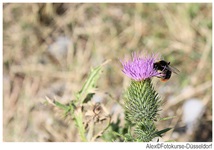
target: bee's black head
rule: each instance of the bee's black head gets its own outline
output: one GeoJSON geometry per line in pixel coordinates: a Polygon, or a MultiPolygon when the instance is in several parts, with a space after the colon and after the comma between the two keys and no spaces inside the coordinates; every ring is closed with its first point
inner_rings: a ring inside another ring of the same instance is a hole
{"type": "Polygon", "coordinates": [[[169,67],[167,66],[171,63],[169,62],[167,62],[163,60],[160,61],[155,63],[154,62],[153,68],[157,70],[161,70],[161,72],[164,68],[169,67]]]}
{"type": "Polygon", "coordinates": [[[170,64],[170,62],[167,63],[166,61],[162,60],[159,62],[161,66],[166,66],[170,64]]]}

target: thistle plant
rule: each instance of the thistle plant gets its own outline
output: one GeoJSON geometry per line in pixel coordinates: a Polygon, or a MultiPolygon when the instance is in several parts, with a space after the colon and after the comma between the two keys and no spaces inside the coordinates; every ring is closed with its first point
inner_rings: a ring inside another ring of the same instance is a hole
{"type": "Polygon", "coordinates": [[[93,103],[92,100],[93,97],[96,93],[97,88],[96,87],[97,81],[101,74],[103,66],[110,61],[107,61],[93,69],[92,69],[82,87],[79,91],[74,94],[76,96],[67,104],[63,104],[56,100],[52,100],[47,97],[47,101],[56,107],[63,111],[64,120],[68,119],[75,123],[81,141],[85,142],[88,141],[94,141],[100,137],[106,141],[138,141],[149,142],[154,138],[160,136],[164,133],[168,131],[170,128],[165,129],[160,131],[157,130],[155,123],[158,119],[158,112],[160,111],[161,101],[157,93],[154,89],[151,80],[152,77],[162,77],[162,74],[157,71],[154,67],[154,63],[159,60],[158,55],[149,55],[146,57],[141,57],[134,53],[131,61],[121,61],[123,68],[122,70],[125,75],[132,79],[130,86],[126,89],[125,94],[125,115],[126,123],[124,127],[119,126],[120,120],[119,118],[116,123],[111,122],[111,116],[103,104],[97,103],[93,103]],[[95,127],[97,123],[102,123],[105,125],[95,133],[95,127]]]}
{"type": "Polygon", "coordinates": [[[161,136],[164,133],[171,129],[169,128],[159,131],[156,128],[155,123],[158,119],[158,113],[160,110],[161,102],[160,98],[154,88],[151,81],[151,77],[160,77],[163,75],[157,71],[154,67],[154,63],[158,61],[159,59],[158,55],[149,55],[140,57],[138,54],[134,53],[131,60],[125,61],[121,61],[123,67],[122,72],[131,79],[131,83],[125,92],[125,101],[124,103],[125,113],[128,129],[129,127],[128,133],[123,136],[126,141],[137,141],[148,142],[152,140],[153,138],[161,136]]]}

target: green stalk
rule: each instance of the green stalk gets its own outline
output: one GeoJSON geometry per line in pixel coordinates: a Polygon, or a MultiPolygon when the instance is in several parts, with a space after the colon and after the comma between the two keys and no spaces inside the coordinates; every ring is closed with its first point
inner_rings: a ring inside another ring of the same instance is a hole
{"type": "Polygon", "coordinates": [[[76,123],[78,131],[80,135],[80,137],[83,142],[87,142],[86,136],[85,135],[85,131],[86,133],[85,128],[83,122],[83,115],[81,112],[79,113],[75,115],[74,114],[74,119],[76,123]]]}

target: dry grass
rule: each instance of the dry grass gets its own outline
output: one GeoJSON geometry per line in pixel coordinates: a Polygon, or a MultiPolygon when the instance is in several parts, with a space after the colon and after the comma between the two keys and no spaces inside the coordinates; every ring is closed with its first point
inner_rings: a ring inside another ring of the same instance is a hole
{"type": "MultiPolygon", "coordinates": [[[[171,120],[161,122],[158,126],[160,129],[171,126],[176,128],[164,136],[162,140],[191,141],[212,141],[212,103],[211,99],[212,95],[211,85],[212,77],[211,69],[212,59],[211,55],[212,39],[212,4],[92,4],[7,4],[5,3],[3,7],[3,91],[3,135],[4,141],[80,141],[79,137],[73,122],[66,122],[63,118],[57,117],[61,113],[48,105],[44,104],[45,96],[57,99],[63,103],[66,103],[74,98],[74,93],[80,89],[90,69],[109,59],[113,60],[105,67],[103,74],[99,80],[98,87],[99,90],[95,100],[100,100],[109,113],[113,112],[111,120],[115,121],[118,114],[123,120],[123,113],[122,108],[117,105],[123,102],[122,96],[123,90],[129,81],[121,72],[121,66],[118,59],[130,54],[134,51],[147,50],[151,52],[157,52],[182,72],[178,75],[174,75],[167,83],[160,82],[158,79],[154,79],[155,86],[162,97],[165,103],[160,115],[164,117],[176,115],[177,117],[171,120]],[[196,133],[190,135],[176,130],[183,126],[181,118],[183,102],[191,98],[197,98],[201,100],[206,107],[206,111],[200,120],[196,133]],[[56,43],[57,38],[59,42],[61,36],[61,42],[56,43]],[[62,47],[67,45],[67,49],[62,47]]],[[[101,137],[95,141],[102,141],[101,137]]],[[[105,126],[103,122],[100,127],[105,126]]]]}

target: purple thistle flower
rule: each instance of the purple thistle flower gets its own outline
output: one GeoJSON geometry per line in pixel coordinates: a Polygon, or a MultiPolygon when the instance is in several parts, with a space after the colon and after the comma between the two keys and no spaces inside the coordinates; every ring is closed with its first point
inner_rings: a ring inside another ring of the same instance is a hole
{"type": "Polygon", "coordinates": [[[142,57],[137,56],[136,52],[135,54],[134,52],[132,55],[132,60],[126,61],[121,61],[121,62],[123,66],[122,72],[129,77],[135,80],[135,81],[139,81],[147,79],[155,76],[159,77],[161,76],[160,73],[156,72],[158,71],[154,69],[153,64],[159,60],[159,59],[158,55],[155,55],[155,54],[142,57]]]}

